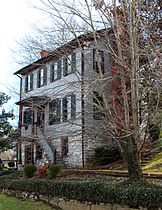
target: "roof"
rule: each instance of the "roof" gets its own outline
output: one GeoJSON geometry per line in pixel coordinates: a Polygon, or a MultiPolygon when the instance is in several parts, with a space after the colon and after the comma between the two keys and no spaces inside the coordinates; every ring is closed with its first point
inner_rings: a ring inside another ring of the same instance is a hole
{"type": "Polygon", "coordinates": [[[49,100],[49,97],[48,97],[44,95],[42,96],[32,96],[23,100],[17,102],[16,105],[24,104],[22,105],[30,107],[36,102],[37,104],[39,101],[39,105],[41,105],[45,103],[49,100]]]}
{"type": "MultiPolygon", "coordinates": [[[[68,43],[61,46],[49,54],[42,58],[36,61],[31,64],[30,64],[15,72],[14,75],[15,75],[19,74],[24,75],[29,72],[33,71],[35,69],[40,67],[48,62],[53,59],[53,60],[57,60],[64,55],[68,53],[69,53],[75,49],[79,47],[79,43],[83,43],[85,41],[92,41],[94,38],[92,31],[91,33],[86,33],[88,34],[81,35],[78,37],[69,42],[68,43]]],[[[103,35],[104,32],[105,34],[105,29],[101,29],[103,30],[96,31],[101,35],[103,35]]],[[[110,29],[107,30],[110,32],[110,29]]]]}

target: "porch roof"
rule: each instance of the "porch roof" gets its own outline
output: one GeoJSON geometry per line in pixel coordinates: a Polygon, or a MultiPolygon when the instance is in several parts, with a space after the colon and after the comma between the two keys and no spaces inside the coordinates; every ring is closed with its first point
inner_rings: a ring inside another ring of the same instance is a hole
{"type": "Polygon", "coordinates": [[[25,106],[30,107],[34,105],[39,106],[43,105],[48,102],[50,98],[47,96],[32,96],[30,97],[29,97],[25,99],[21,100],[16,103],[16,105],[21,105],[25,106]]]}

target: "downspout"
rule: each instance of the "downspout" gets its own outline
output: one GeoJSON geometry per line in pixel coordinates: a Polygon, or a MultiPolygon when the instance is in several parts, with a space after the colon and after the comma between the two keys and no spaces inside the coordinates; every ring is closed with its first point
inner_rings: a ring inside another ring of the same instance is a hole
{"type": "Polygon", "coordinates": [[[85,127],[85,123],[84,114],[85,116],[84,107],[84,54],[82,51],[81,58],[81,97],[82,113],[82,163],[83,169],[85,164],[84,159],[84,139],[85,127]]]}
{"type": "MultiPolygon", "coordinates": [[[[21,143],[21,132],[22,118],[22,105],[20,105],[19,110],[19,116],[18,131],[17,146],[17,159],[19,164],[23,163],[22,162],[22,158],[21,143]]],[[[21,102],[22,88],[22,77],[20,77],[17,73],[16,76],[18,76],[20,79],[20,100],[21,102]]]]}

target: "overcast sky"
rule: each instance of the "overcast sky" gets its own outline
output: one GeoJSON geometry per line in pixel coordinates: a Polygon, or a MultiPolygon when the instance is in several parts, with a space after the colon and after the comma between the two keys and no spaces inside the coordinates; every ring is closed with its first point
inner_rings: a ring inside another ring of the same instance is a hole
{"type": "Polygon", "coordinates": [[[29,0],[4,0],[6,1],[1,1],[0,10],[0,28],[1,26],[0,35],[0,91],[4,92],[11,96],[13,98],[11,99],[7,109],[14,107],[15,113],[17,113],[18,107],[16,108],[14,105],[15,101],[19,99],[18,95],[15,94],[15,90],[18,94],[19,90],[19,80],[15,75],[14,77],[13,73],[18,70],[17,67],[13,61],[12,56],[13,56],[10,49],[14,49],[16,46],[15,40],[17,40],[24,36],[26,34],[30,32],[30,24],[32,24],[39,18],[38,11],[37,11],[33,9],[29,6],[29,0]]]}

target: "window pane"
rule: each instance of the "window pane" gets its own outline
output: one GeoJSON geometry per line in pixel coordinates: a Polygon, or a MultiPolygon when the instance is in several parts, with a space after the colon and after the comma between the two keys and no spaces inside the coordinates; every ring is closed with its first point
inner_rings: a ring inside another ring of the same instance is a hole
{"type": "Polygon", "coordinates": [[[63,137],[62,140],[62,154],[63,156],[67,156],[68,154],[68,137],[63,137]]]}

